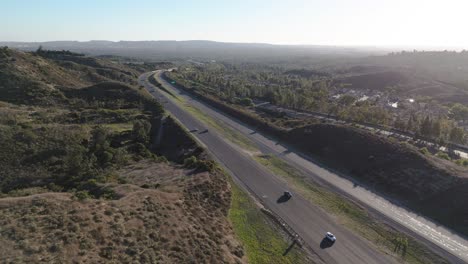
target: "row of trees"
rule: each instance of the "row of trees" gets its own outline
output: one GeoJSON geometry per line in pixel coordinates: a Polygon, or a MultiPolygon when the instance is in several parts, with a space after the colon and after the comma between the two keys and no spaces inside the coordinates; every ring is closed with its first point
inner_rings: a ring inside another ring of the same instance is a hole
{"type": "Polygon", "coordinates": [[[428,116],[421,118],[415,115],[411,115],[409,119],[405,121],[399,118],[394,122],[394,127],[398,129],[406,131],[415,133],[422,136],[434,139],[441,143],[447,142],[451,142],[459,144],[466,144],[467,138],[468,140],[465,130],[457,126],[455,122],[446,118],[432,118],[428,116]]]}
{"type": "Polygon", "coordinates": [[[335,85],[332,80],[322,75],[318,75],[307,78],[285,72],[275,67],[252,65],[241,67],[219,64],[202,67],[182,68],[183,70],[171,74],[170,77],[187,86],[198,89],[232,103],[245,105],[245,100],[242,104],[237,98],[253,98],[267,101],[275,105],[298,110],[315,111],[337,116],[343,119],[387,125],[391,122],[391,116],[386,110],[371,102],[356,102],[356,98],[349,96],[344,96],[337,101],[330,100],[329,90],[335,85]]]}
{"type": "MultiPolygon", "coordinates": [[[[210,64],[203,67],[182,67],[180,71],[173,73],[169,76],[186,86],[198,89],[232,103],[247,106],[246,102],[253,98],[267,101],[278,106],[299,110],[314,111],[328,114],[344,120],[390,126],[444,142],[452,142],[462,144],[466,144],[466,136],[464,130],[457,126],[456,122],[451,121],[444,117],[436,118],[422,118],[416,115],[411,115],[409,119],[400,119],[400,113],[394,115],[387,109],[379,105],[377,101],[359,101],[353,96],[345,95],[336,100],[331,100],[329,92],[336,85],[330,77],[325,75],[313,75],[306,78],[286,72],[277,67],[251,64],[232,65],[228,64],[210,64]]],[[[450,118],[463,122],[468,118],[468,107],[460,104],[454,104],[450,110],[450,118]]]]}

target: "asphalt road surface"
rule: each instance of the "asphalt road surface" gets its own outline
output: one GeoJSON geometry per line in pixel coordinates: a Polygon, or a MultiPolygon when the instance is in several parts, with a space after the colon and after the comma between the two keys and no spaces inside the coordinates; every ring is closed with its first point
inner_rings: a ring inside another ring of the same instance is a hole
{"type": "Polygon", "coordinates": [[[200,133],[207,127],[171,100],[163,93],[146,81],[149,74],[145,74],[140,77],[140,84],[144,85],[156,98],[163,103],[164,108],[180,121],[188,130],[197,128],[198,132],[193,134],[198,140],[202,142],[214,157],[221,163],[244,185],[258,196],[266,206],[285,220],[304,240],[308,245],[319,257],[324,263],[354,263],[358,264],[369,263],[397,263],[397,260],[375,249],[366,241],[339,225],[328,214],[299,195],[295,194],[293,198],[283,203],[277,203],[278,199],[288,187],[286,183],[253,160],[248,154],[225,140],[222,136],[212,129],[207,133],[200,133]],[[320,245],[327,231],[334,233],[337,238],[337,242],[333,246],[322,249],[320,245]]]}

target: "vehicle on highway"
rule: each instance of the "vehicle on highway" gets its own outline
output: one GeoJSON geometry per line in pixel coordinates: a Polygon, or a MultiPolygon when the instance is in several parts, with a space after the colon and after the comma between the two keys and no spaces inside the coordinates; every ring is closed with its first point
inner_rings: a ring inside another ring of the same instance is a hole
{"type": "Polygon", "coordinates": [[[331,232],[327,232],[325,238],[326,236],[327,241],[328,239],[332,244],[335,243],[336,239],[336,238],[331,232]]]}
{"type": "Polygon", "coordinates": [[[207,133],[208,133],[208,129],[206,129],[202,131],[201,130],[200,134],[207,133]]]}
{"type": "Polygon", "coordinates": [[[199,131],[198,130],[198,128],[194,128],[189,131],[192,133],[199,131]]]}

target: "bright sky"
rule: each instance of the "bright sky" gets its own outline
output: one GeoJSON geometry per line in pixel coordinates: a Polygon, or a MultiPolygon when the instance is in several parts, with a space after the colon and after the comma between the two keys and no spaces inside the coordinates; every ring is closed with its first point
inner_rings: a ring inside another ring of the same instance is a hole
{"type": "Polygon", "coordinates": [[[288,0],[110,0],[0,0],[0,41],[101,40],[209,40],[232,42],[256,42],[282,44],[368,45],[445,46],[456,46],[468,48],[468,0],[288,0]]]}

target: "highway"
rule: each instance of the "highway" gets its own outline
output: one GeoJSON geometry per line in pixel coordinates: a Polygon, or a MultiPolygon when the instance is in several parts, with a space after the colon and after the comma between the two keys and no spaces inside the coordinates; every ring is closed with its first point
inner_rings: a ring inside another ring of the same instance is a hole
{"type": "MultiPolygon", "coordinates": [[[[272,174],[257,163],[243,150],[227,141],[211,128],[209,133],[199,134],[194,134],[221,163],[241,182],[258,197],[272,210],[283,218],[294,230],[300,234],[316,254],[326,263],[395,263],[397,260],[375,249],[365,241],[339,225],[324,211],[297,195],[287,203],[278,204],[276,201],[283,191],[288,189],[286,183],[276,176],[272,174]],[[338,237],[337,243],[331,248],[321,249],[319,245],[326,231],[331,231],[338,237]]],[[[251,129],[235,121],[195,100],[191,100],[190,96],[177,94],[186,98],[193,105],[212,117],[222,121],[251,139],[255,142],[263,153],[277,155],[305,172],[312,172],[310,176],[323,181],[323,177],[333,181],[344,192],[351,191],[355,195],[362,196],[364,202],[376,203],[376,194],[369,195],[367,190],[355,186],[348,181],[323,169],[293,152],[284,154],[287,149],[282,146],[258,133],[253,133],[251,129]],[[353,190],[348,190],[350,185],[353,190]]],[[[146,87],[156,98],[162,99],[164,107],[189,129],[206,127],[206,126],[184,110],[170,99],[167,94],[154,87],[145,80],[151,73],[140,76],[140,83],[146,87]]],[[[393,215],[403,215],[393,206],[383,199],[378,201],[378,211],[384,210],[393,215]]],[[[451,262],[456,263],[464,262],[448,253],[451,262]]],[[[166,89],[176,89],[163,80],[159,79],[166,89]]],[[[458,241],[455,241],[455,248],[459,248],[458,241]]]]}
{"type": "MultiPolygon", "coordinates": [[[[325,263],[398,263],[393,258],[378,252],[365,241],[339,225],[321,209],[315,206],[297,194],[286,203],[277,203],[277,199],[288,189],[286,183],[266,170],[245,153],[228,142],[212,129],[207,133],[194,133],[193,135],[205,145],[213,156],[233,173],[235,177],[252,191],[272,210],[283,218],[296,232],[300,233],[304,240],[321,259],[325,263]],[[319,245],[327,231],[333,232],[337,238],[337,242],[331,247],[322,250],[319,245]]],[[[189,130],[195,128],[202,129],[206,126],[169,99],[165,97],[163,105],[165,109],[178,119],[189,130]]],[[[140,79],[140,83],[151,90],[153,95],[160,96],[166,96],[150,84],[144,81],[148,75],[143,75],[140,79]]]]}

